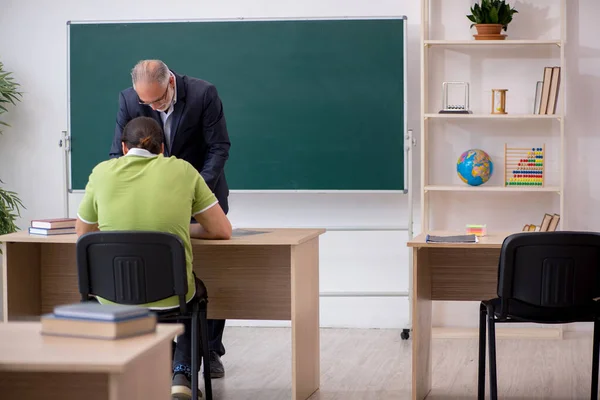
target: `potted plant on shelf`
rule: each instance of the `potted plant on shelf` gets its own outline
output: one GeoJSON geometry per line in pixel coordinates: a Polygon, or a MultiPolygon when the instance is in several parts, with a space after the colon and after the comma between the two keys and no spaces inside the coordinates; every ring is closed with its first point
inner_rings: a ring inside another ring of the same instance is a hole
{"type": "MultiPolygon", "coordinates": [[[[14,232],[18,229],[15,223],[16,219],[20,216],[20,212],[21,208],[25,208],[22,202],[15,192],[7,190],[2,187],[4,183],[0,179],[0,234],[5,234],[14,232]]],[[[15,105],[22,95],[18,90],[19,84],[14,81],[10,72],[5,71],[2,63],[0,61],[0,115],[4,113],[8,112],[7,105],[10,104],[15,105]]],[[[7,123],[0,120],[0,127],[5,126],[9,126],[7,123]]],[[[2,134],[2,130],[0,128],[0,134],[2,134]]]]}
{"type": "Polygon", "coordinates": [[[513,14],[518,13],[516,9],[507,4],[505,0],[481,0],[480,4],[476,3],[471,8],[471,14],[466,17],[472,22],[471,29],[474,25],[478,33],[472,36],[477,40],[504,40],[506,35],[501,34],[502,30],[507,31],[508,24],[512,21],[513,14]]]}

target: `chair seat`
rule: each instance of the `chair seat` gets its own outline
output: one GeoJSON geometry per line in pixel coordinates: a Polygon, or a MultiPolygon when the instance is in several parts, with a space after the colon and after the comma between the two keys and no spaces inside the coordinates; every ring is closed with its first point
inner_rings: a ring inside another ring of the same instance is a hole
{"type": "Polygon", "coordinates": [[[538,307],[512,299],[508,301],[508,312],[506,316],[502,316],[499,311],[501,308],[501,298],[495,298],[481,303],[486,304],[491,304],[497,321],[502,322],[508,322],[512,321],[519,322],[525,322],[557,324],[576,322],[594,321],[597,315],[600,315],[600,306],[596,301],[586,306],[568,307],[538,307]]]}

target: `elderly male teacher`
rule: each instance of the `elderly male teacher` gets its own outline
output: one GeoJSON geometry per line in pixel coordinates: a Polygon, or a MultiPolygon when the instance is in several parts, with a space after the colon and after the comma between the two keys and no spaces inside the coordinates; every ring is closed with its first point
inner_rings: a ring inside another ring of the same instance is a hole
{"type": "MultiPolygon", "coordinates": [[[[132,86],[119,93],[119,104],[114,137],[110,153],[111,158],[123,156],[121,140],[124,127],[131,120],[140,116],[150,117],[156,120],[164,130],[164,155],[177,157],[188,162],[199,172],[215,195],[224,212],[228,213],[228,200],[229,190],[224,171],[225,164],[229,156],[230,142],[222,104],[215,86],[207,81],[184,75],[180,75],[173,71],[162,60],[141,60],[131,70],[132,86]]],[[[225,320],[208,320],[211,376],[216,379],[224,376],[224,368],[220,358],[226,353],[222,342],[225,320]]],[[[191,223],[190,228],[193,237],[194,230],[202,228],[195,224],[190,214],[191,223]]]]}

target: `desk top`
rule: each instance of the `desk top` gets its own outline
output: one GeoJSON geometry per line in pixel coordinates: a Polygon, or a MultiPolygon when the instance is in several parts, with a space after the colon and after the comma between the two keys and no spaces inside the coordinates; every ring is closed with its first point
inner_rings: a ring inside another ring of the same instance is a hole
{"type": "MultiPolygon", "coordinates": [[[[266,228],[256,229],[235,229],[232,238],[228,240],[208,240],[192,239],[192,245],[217,245],[221,246],[226,245],[298,245],[310,240],[324,233],[326,229],[286,229],[276,228],[270,229],[266,228]],[[236,232],[243,233],[243,231],[259,231],[265,233],[246,235],[241,235],[237,236],[236,232]]],[[[30,235],[26,230],[14,233],[0,236],[0,242],[70,243],[76,243],[77,237],[75,234],[46,236],[40,235],[30,235]]]]}
{"type": "MultiPolygon", "coordinates": [[[[505,238],[513,233],[504,232],[502,233],[489,233],[483,237],[479,237],[479,243],[427,243],[426,240],[427,233],[422,233],[416,236],[411,240],[407,242],[407,247],[416,247],[418,248],[423,247],[446,248],[496,248],[500,249],[505,238]]],[[[463,235],[465,233],[433,231],[428,233],[431,235],[438,235],[442,236],[451,235],[463,235]]]]}
{"type": "Polygon", "coordinates": [[[41,335],[41,322],[10,322],[0,324],[0,371],[72,372],[102,372],[106,373],[123,371],[126,365],[145,352],[166,341],[172,341],[176,336],[184,331],[183,324],[158,324],[156,333],[143,335],[125,339],[113,340],[62,337],[41,335]]]}

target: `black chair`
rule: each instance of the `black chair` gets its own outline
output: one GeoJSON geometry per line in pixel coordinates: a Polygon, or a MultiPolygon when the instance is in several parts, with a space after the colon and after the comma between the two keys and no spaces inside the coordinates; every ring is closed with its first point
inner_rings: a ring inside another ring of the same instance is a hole
{"type": "Polygon", "coordinates": [[[111,232],[93,232],[81,236],[77,242],[76,251],[79,281],[79,290],[83,301],[89,301],[91,295],[96,295],[116,303],[134,305],[155,302],[176,295],[179,299],[179,308],[156,312],[158,322],[173,322],[179,319],[191,319],[192,379],[192,395],[198,392],[198,370],[200,359],[199,339],[201,339],[204,364],[204,378],[206,399],[212,400],[212,392],[208,343],[207,312],[207,291],[202,281],[196,278],[196,296],[186,304],[185,299],[188,289],[185,252],[183,244],[179,237],[168,233],[131,231],[113,231],[111,232]]]}
{"type": "Polygon", "coordinates": [[[486,331],[486,318],[489,331],[490,393],[492,400],[497,400],[497,386],[495,324],[499,322],[528,322],[544,324],[560,324],[576,322],[594,322],[592,369],[591,399],[598,400],[598,388],[600,329],[600,308],[597,300],[600,296],[600,234],[588,232],[531,232],[511,235],[504,240],[501,251],[498,271],[497,298],[480,302],[478,389],[478,399],[483,400],[485,395],[486,331]]]}

